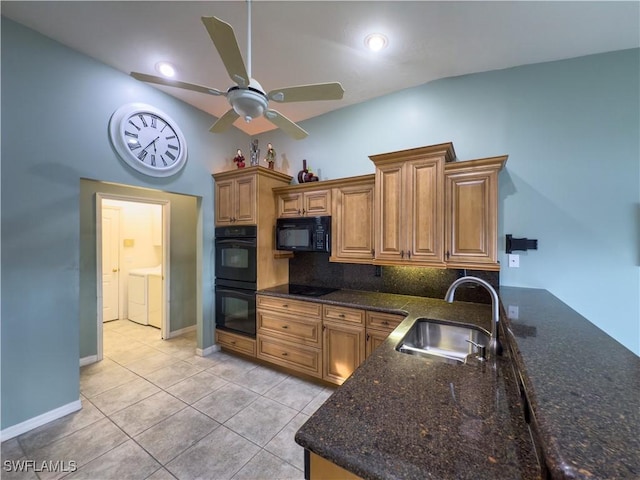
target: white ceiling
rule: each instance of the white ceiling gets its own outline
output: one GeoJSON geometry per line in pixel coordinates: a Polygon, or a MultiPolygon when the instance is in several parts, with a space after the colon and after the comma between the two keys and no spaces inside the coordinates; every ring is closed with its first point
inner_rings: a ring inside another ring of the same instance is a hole
{"type": "MultiPolygon", "coordinates": [[[[295,121],[300,121],[349,105],[441,78],[630,48],[640,47],[640,2],[513,2],[297,1],[254,1],[253,6],[252,74],[266,90],[298,84],[340,81],[346,91],[342,101],[307,102],[269,105],[295,121]],[[389,47],[376,55],[365,50],[363,37],[375,30],[389,37],[389,47]]],[[[157,61],[166,60],[178,67],[176,79],[226,90],[232,83],[199,17],[216,16],[233,25],[246,62],[247,28],[247,4],[242,0],[225,2],[203,1],[44,2],[6,1],[1,2],[1,14],[126,73],[133,71],[154,74],[157,61]]],[[[156,86],[162,90],[219,118],[229,108],[226,99],[173,88],[156,86]]],[[[239,118],[234,125],[251,135],[275,128],[263,118],[247,124],[239,118]]]]}

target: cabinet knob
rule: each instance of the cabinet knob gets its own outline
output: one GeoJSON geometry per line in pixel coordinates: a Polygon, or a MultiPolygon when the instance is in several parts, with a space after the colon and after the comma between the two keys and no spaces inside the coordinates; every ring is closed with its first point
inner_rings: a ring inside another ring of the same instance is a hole
{"type": "Polygon", "coordinates": [[[370,339],[370,334],[366,334],[366,341],[368,342],[370,339]]]}
{"type": "Polygon", "coordinates": [[[340,314],[339,315],[340,318],[345,318],[345,314],[342,313],[340,314]]]}
{"type": "Polygon", "coordinates": [[[289,308],[289,305],[287,304],[283,304],[282,307],[285,308],[289,308]]]}
{"type": "Polygon", "coordinates": [[[112,271],[114,273],[118,272],[118,268],[113,268],[112,271]]]}
{"type": "Polygon", "coordinates": [[[282,356],[288,356],[288,353],[286,352],[282,352],[282,356]]]}
{"type": "Polygon", "coordinates": [[[288,329],[288,325],[282,325],[283,330],[284,329],[288,329]]]}
{"type": "Polygon", "coordinates": [[[389,325],[389,322],[385,320],[385,321],[380,322],[384,325],[389,325]]]}

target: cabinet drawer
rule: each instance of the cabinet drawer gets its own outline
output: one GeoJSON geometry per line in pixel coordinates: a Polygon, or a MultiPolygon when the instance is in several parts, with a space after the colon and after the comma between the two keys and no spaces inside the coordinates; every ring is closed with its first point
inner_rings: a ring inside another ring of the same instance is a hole
{"type": "Polygon", "coordinates": [[[321,349],[302,345],[294,345],[282,340],[259,334],[258,337],[258,350],[257,357],[264,360],[316,377],[322,377],[322,358],[321,349]]]}
{"type": "Polygon", "coordinates": [[[286,314],[288,313],[304,315],[308,317],[321,319],[322,305],[317,303],[293,300],[286,298],[257,295],[257,309],[267,309],[286,314]]]}
{"type": "Polygon", "coordinates": [[[342,307],[340,307],[324,304],[323,317],[326,320],[334,320],[340,322],[347,322],[357,324],[364,325],[365,311],[357,309],[342,307]]]}
{"type": "Polygon", "coordinates": [[[321,324],[319,320],[306,320],[298,316],[294,316],[290,315],[286,316],[273,313],[269,311],[258,311],[257,318],[257,323],[258,333],[274,336],[297,343],[303,343],[320,348],[321,342],[320,328],[321,324]]]}
{"type": "Polygon", "coordinates": [[[224,331],[216,330],[216,342],[222,347],[255,357],[256,355],[256,342],[254,339],[224,331]]]}
{"type": "Polygon", "coordinates": [[[391,331],[394,329],[404,320],[405,316],[403,315],[393,314],[380,312],[370,311],[366,311],[366,324],[367,328],[372,328],[391,331]]]}

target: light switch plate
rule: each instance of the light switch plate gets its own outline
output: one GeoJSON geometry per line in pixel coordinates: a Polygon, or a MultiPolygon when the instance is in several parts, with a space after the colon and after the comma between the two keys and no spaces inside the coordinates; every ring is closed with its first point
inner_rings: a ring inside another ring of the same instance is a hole
{"type": "Polygon", "coordinates": [[[519,309],[518,306],[509,305],[508,308],[508,316],[510,319],[517,320],[518,318],[519,313],[519,309]]]}
{"type": "Polygon", "coordinates": [[[508,254],[508,266],[511,268],[519,268],[519,255],[515,254],[508,254]]]}

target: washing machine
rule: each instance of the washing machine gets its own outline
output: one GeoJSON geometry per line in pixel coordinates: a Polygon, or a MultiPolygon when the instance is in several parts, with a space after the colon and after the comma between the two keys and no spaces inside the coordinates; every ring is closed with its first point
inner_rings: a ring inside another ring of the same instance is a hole
{"type": "Polygon", "coordinates": [[[162,267],[160,265],[153,267],[133,269],[129,271],[128,284],[128,319],[143,325],[150,325],[161,329],[162,311],[162,267]]]}

